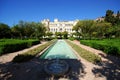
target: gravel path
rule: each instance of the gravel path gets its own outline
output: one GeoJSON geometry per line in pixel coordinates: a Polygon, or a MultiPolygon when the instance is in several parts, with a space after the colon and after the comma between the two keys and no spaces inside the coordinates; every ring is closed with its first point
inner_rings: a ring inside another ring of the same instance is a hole
{"type": "Polygon", "coordinates": [[[99,56],[100,58],[101,56],[102,62],[96,65],[93,64],[87,61],[80,57],[81,63],[83,63],[85,67],[85,69],[86,75],[82,78],[79,79],[82,80],[120,80],[120,75],[119,77],[120,73],[120,61],[119,63],[120,59],[120,58],[113,56],[107,55],[103,52],[102,51],[91,48],[91,47],[80,44],[80,42],[76,40],[72,42],[78,45],[82,48],[87,50],[99,56]]]}
{"type": "Polygon", "coordinates": [[[37,47],[46,43],[47,42],[41,42],[41,44],[35,45],[29,48],[27,48],[23,50],[11,53],[10,53],[0,56],[0,63],[4,63],[11,62],[14,57],[19,54],[21,54],[28,51],[29,50],[33,49],[37,47]]]}

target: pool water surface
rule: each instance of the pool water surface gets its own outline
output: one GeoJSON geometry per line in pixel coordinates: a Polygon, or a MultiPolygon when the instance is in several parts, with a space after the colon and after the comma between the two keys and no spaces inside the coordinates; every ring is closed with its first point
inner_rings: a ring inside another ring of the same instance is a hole
{"type": "Polygon", "coordinates": [[[55,44],[46,50],[43,54],[43,55],[40,56],[40,58],[45,59],[77,59],[77,57],[74,53],[70,46],[63,40],[58,40],[55,44]]]}

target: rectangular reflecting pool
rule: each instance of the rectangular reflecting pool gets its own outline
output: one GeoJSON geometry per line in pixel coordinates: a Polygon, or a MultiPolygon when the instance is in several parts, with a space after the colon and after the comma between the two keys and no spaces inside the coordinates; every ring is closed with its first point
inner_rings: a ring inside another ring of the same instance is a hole
{"type": "Polygon", "coordinates": [[[55,44],[47,49],[40,57],[42,59],[77,59],[77,57],[74,53],[73,51],[67,43],[63,40],[58,40],[55,44]]]}

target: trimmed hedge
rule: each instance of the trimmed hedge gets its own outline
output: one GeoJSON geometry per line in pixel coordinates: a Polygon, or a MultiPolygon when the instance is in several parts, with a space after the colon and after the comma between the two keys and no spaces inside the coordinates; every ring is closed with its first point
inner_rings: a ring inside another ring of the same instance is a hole
{"type": "Polygon", "coordinates": [[[0,43],[0,55],[7,53],[9,53],[21,50],[32,46],[40,43],[40,41],[38,40],[16,40],[12,39],[14,40],[11,39],[9,40],[1,40],[0,43]]]}
{"type": "Polygon", "coordinates": [[[100,50],[101,50],[106,53],[108,54],[115,55],[120,55],[119,50],[119,48],[118,47],[111,44],[100,43],[98,42],[87,40],[89,41],[85,40],[81,40],[80,43],[94,48],[100,50]]]}
{"type": "Polygon", "coordinates": [[[33,58],[34,56],[35,55],[23,54],[25,55],[21,54],[18,54],[17,57],[16,55],[12,61],[13,62],[18,62],[16,63],[25,62],[33,58]]]}

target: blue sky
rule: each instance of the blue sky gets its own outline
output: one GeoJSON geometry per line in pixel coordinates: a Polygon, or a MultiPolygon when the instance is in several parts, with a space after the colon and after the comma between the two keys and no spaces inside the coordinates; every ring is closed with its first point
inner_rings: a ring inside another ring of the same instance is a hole
{"type": "Polygon", "coordinates": [[[26,21],[30,21],[39,22],[44,19],[49,18],[52,22],[54,18],[58,18],[60,20],[70,20],[81,19],[79,20],[88,19],[96,19],[97,17],[104,16],[106,11],[107,10],[109,9],[114,11],[116,13],[119,9],[120,11],[120,0],[0,0],[0,22],[7,24],[10,26],[12,26],[16,24],[21,20],[26,21]]]}

